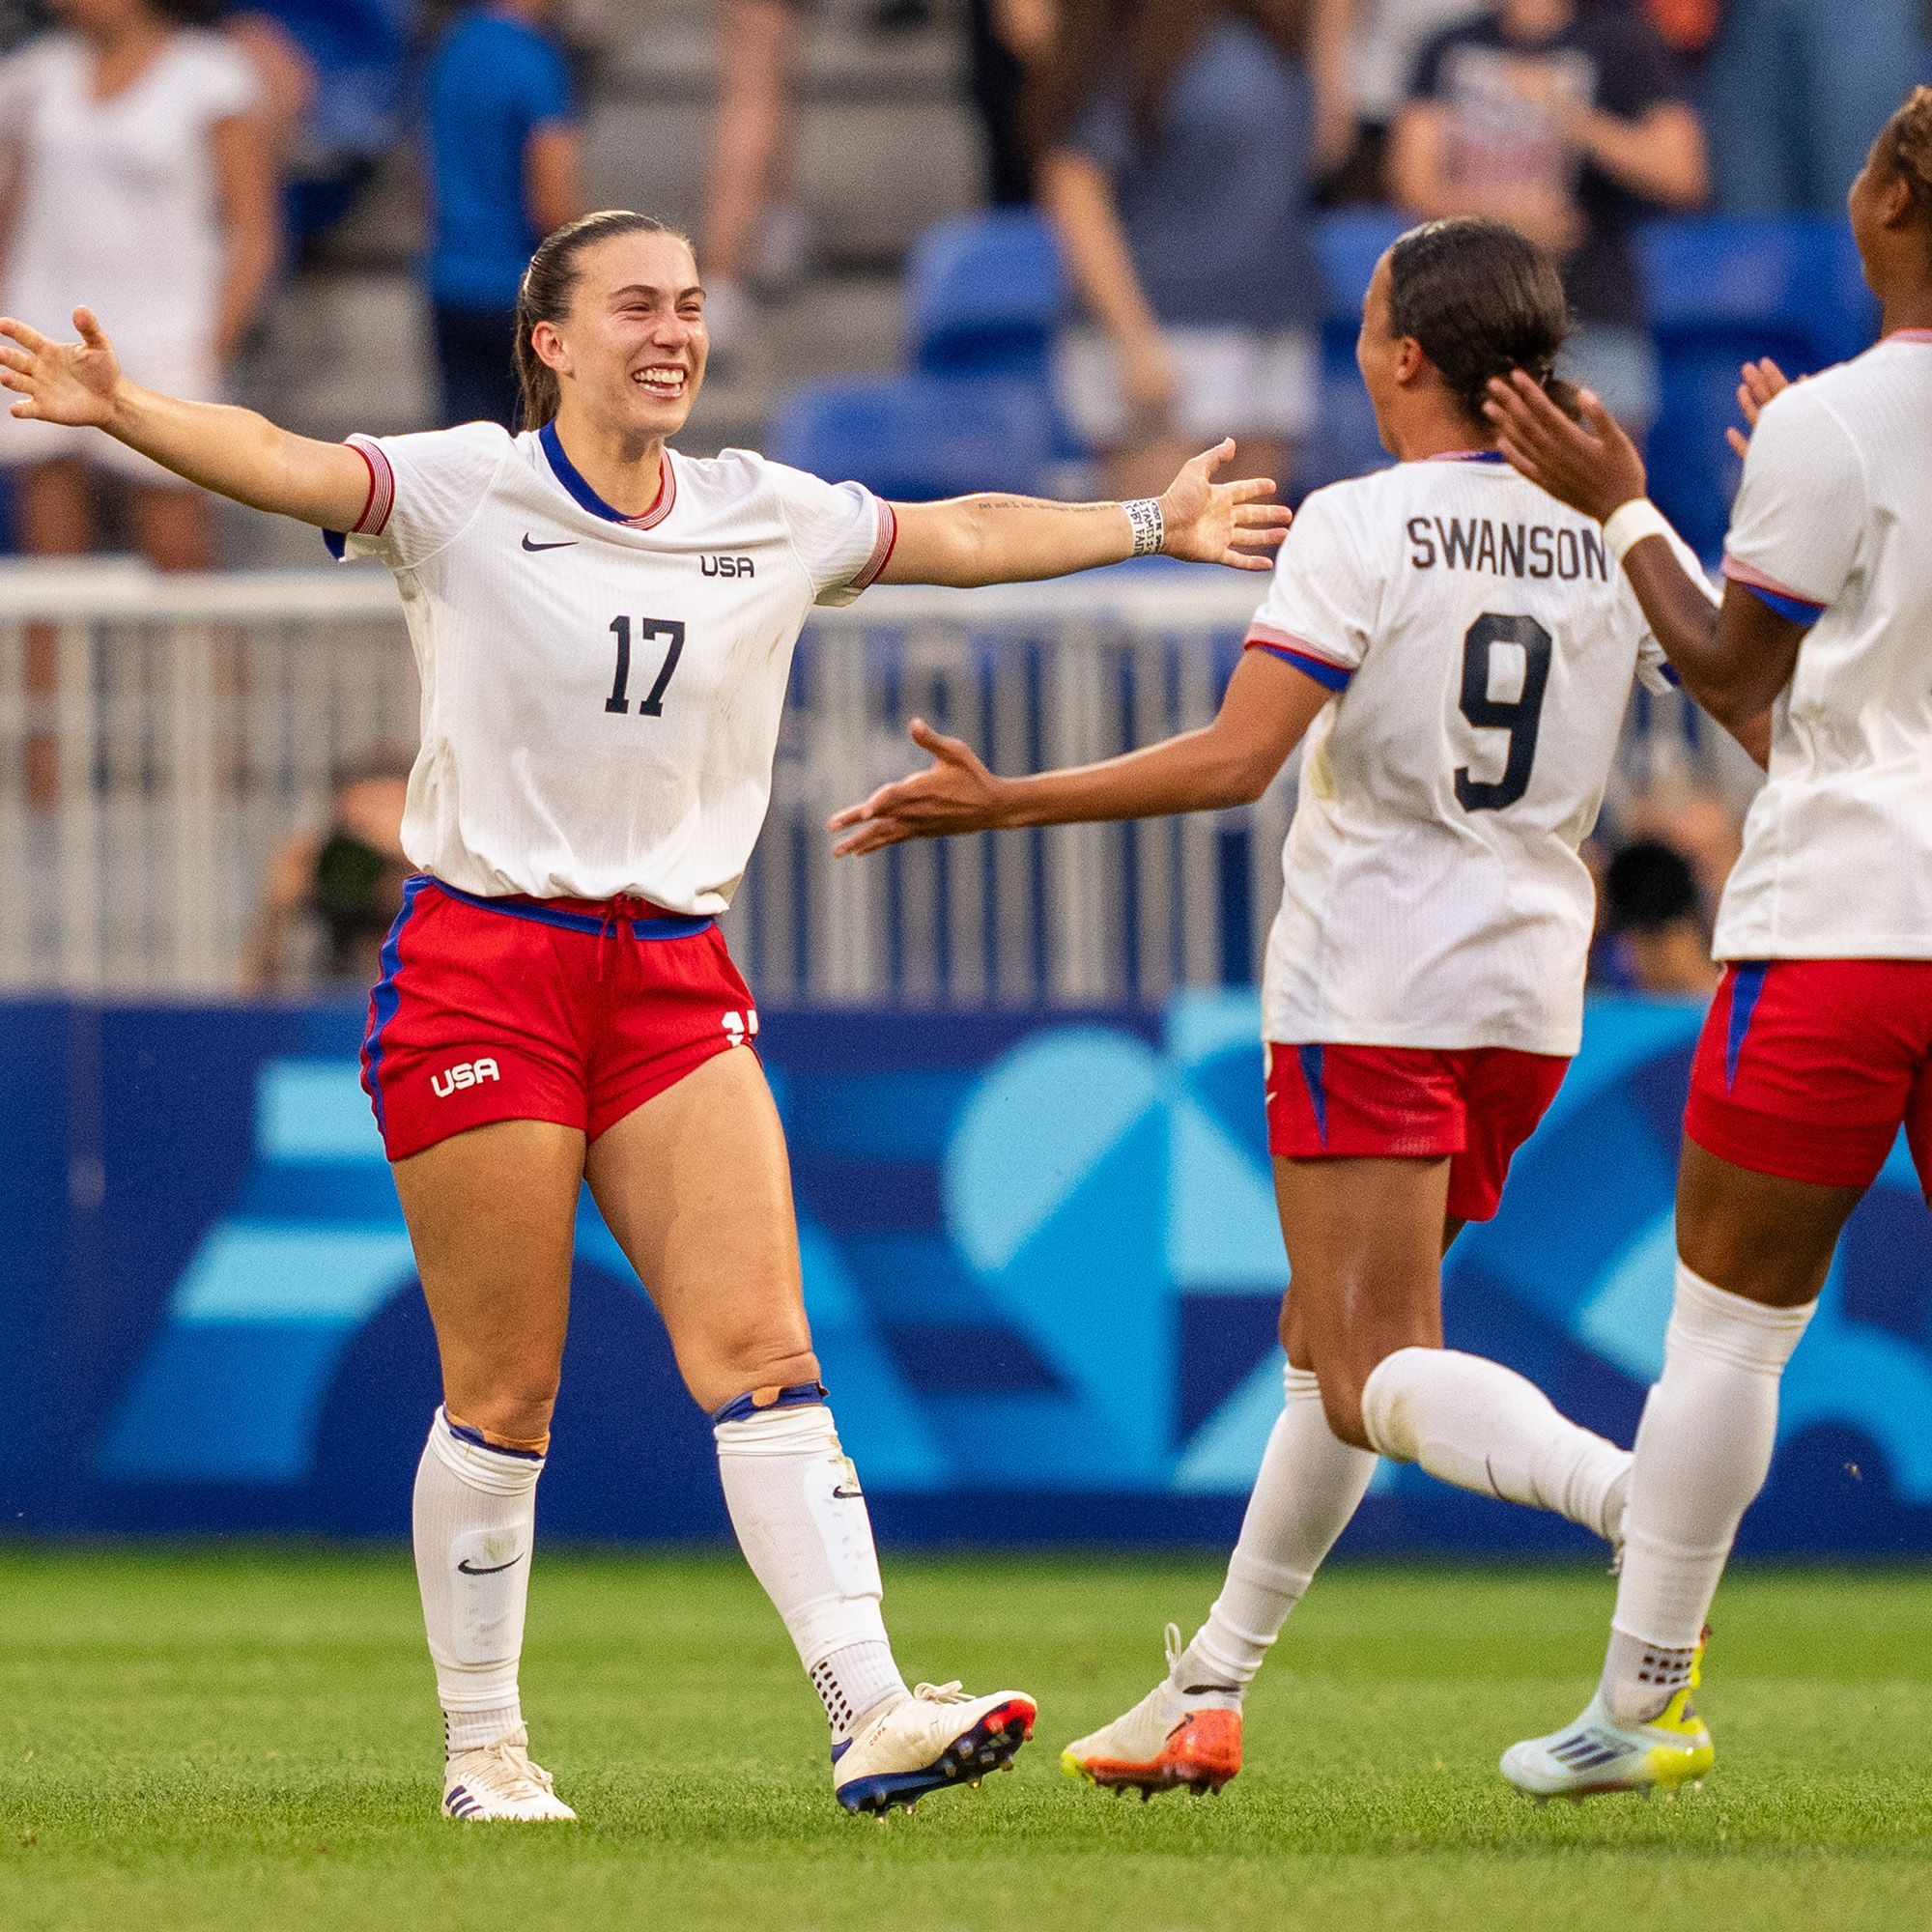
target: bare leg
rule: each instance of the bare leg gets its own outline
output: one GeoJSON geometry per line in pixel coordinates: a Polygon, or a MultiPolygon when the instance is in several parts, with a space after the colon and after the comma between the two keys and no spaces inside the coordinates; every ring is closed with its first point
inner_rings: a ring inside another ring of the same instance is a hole
{"type": "MultiPolygon", "coordinates": [[[[88,554],[95,547],[97,535],[92,475],[77,459],[62,458],[18,469],[15,478],[18,533],[23,552],[36,557],[88,554]]],[[[43,698],[54,696],[59,689],[58,634],[50,624],[28,625],[25,637],[25,681],[29,697],[43,698]]],[[[36,809],[51,810],[58,802],[60,786],[58,743],[51,735],[30,734],[25,746],[25,774],[28,798],[36,809]]]]}
{"type": "Polygon", "coordinates": [[[701,237],[707,280],[736,285],[752,270],[760,221],[767,209],[789,192],[793,144],[792,86],[799,36],[798,10],[783,0],[723,0],[719,8],[718,62],[722,84],[712,132],[701,237]]]}
{"type": "Polygon", "coordinates": [[[194,489],[137,486],[128,495],[137,547],[156,568],[165,571],[202,571],[214,567],[213,510],[206,494],[194,489]]]}
{"type": "Polygon", "coordinates": [[[600,1209],[664,1315],[680,1369],[696,1400],[712,1413],[725,1501],[746,1558],[783,1619],[840,1747],[908,1698],[882,1622],[882,1585],[864,1499],[824,1401],[804,1307],[788,1166],[778,1115],[754,1053],[742,1047],[722,1053],[607,1130],[590,1148],[586,1172],[600,1209]]]}
{"type": "Polygon", "coordinates": [[[1319,1161],[1276,1160],[1277,1194],[1293,1272],[1292,1336],[1313,1363],[1332,1432],[1343,1440],[1422,1467],[1439,1479],[1482,1494],[1552,1510],[1613,1541],[1619,1533],[1630,1460],[1626,1451],[1563,1418],[1535,1386],[1499,1363],[1442,1347],[1439,1279],[1441,1251],[1457,1231],[1446,1215],[1448,1160],[1344,1158],[1319,1161]]]}
{"type": "Polygon", "coordinates": [[[397,1163],[393,1170],[438,1338],[446,1402],[433,1419],[417,1473],[412,1517],[418,1583],[446,1730],[445,1807],[455,1814],[508,1816],[567,1817],[533,1766],[492,1754],[521,1748],[524,1737],[518,1676],[534,1536],[534,1502],[557,1388],[567,1312],[572,1235],[584,1153],[582,1133],[548,1122],[509,1122],[474,1128],[397,1163]]]}
{"type": "Polygon", "coordinates": [[[1373,1448],[1364,1432],[1360,1401],[1367,1378],[1385,1357],[1407,1348],[1441,1349],[1440,1268],[1450,1162],[1445,1159],[1346,1159],[1308,1161],[1275,1159],[1275,1189],[1293,1282],[1284,1307],[1283,1327],[1292,1364],[1316,1371],[1331,1427],[1338,1437],[1362,1448],[1373,1448]]]}

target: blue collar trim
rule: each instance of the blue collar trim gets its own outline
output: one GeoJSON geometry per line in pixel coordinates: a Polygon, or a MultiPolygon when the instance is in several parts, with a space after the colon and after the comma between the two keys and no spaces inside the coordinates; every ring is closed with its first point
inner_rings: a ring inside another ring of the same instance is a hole
{"type": "MultiPolygon", "coordinates": [[[[621,525],[633,526],[641,520],[627,516],[604,500],[572,463],[562,445],[553,421],[543,425],[538,434],[540,443],[555,477],[579,505],[595,516],[621,525]]],[[[658,496],[643,516],[648,517],[662,503],[666,482],[662,468],[669,462],[668,451],[662,459],[658,496]]]]}

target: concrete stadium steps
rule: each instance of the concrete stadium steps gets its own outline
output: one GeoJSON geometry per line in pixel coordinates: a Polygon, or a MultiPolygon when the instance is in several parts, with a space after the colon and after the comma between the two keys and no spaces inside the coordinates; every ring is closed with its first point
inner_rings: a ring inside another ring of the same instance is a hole
{"type": "MultiPolygon", "coordinates": [[[[895,368],[904,330],[898,271],[908,247],[930,223],[980,203],[982,178],[978,128],[965,99],[963,38],[945,0],[933,28],[883,37],[864,31],[856,0],[816,9],[799,80],[798,198],[810,217],[810,269],[799,286],[759,304],[749,338],[710,377],[681,446],[700,455],[733,444],[757,445],[781,398],[809,380],[895,368]]],[[[242,372],[241,398],[313,435],[338,437],[355,428],[384,434],[426,427],[435,420],[436,400],[427,309],[416,275],[425,198],[414,153],[404,149],[388,158],[348,219],[332,231],[294,281],[242,372]]],[[[716,84],[710,0],[649,0],[612,7],[585,102],[586,161],[592,202],[639,208],[696,229],[716,84]]],[[[229,525],[234,561],[266,564],[313,560],[308,536],[239,511],[229,525]]]]}

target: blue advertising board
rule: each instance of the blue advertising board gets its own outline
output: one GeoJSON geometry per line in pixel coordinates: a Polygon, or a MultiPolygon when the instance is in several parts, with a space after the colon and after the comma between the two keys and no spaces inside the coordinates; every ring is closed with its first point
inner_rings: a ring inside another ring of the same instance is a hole
{"type": "MultiPolygon", "coordinates": [[[[1275,1321],[1286,1273],[1264,1147],[1254,994],[1184,994],[1161,1013],[767,1012],[760,1039],[795,1158],[806,1295],[840,1428],[887,1540],[1215,1542],[1230,1538],[1280,1399],[1275,1321]]],[[[0,1005],[1,1403],[23,1426],[0,1484],[0,1520],[17,1532],[399,1532],[438,1378],[403,1220],[355,1074],[360,1013],[347,1006],[195,1008],[56,1003],[0,1005]]],[[[1500,1217],[1463,1234],[1445,1269],[1448,1338],[1521,1368],[1576,1418],[1628,1442],[1660,1357],[1672,1280],[1671,1186],[1696,1009],[1615,999],[1592,1006],[1584,1049],[1544,1125],[1518,1160],[1500,1217]]],[[[1932,1225],[1901,1151],[1853,1220],[1820,1311],[1785,1379],[1777,1466],[1745,1534],[1759,1551],[1932,1552],[1932,1225]]],[[[706,1424],[683,1391],[650,1303],[587,1200],[581,1210],[570,1345],[543,1508],[548,1535],[584,1538],[713,1538],[725,1533],[706,1424]]],[[[1385,1465],[1350,1538],[1354,1549],[1554,1549],[1577,1532],[1385,1465]]]]}

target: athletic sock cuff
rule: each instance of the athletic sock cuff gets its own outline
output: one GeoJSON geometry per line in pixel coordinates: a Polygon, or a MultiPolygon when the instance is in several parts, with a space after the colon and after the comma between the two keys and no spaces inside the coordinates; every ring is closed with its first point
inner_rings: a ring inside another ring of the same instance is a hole
{"type": "Polygon", "coordinates": [[[743,1419],[714,1423],[714,1438],[719,1456],[774,1457],[795,1456],[802,1452],[820,1448],[834,1455],[840,1453],[836,1425],[830,1409],[823,1403],[790,1410],[767,1409],[743,1419]]]}
{"type": "Polygon", "coordinates": [[[1683,1349],[1749,1371],[1776,1376],[1783,1370],[1816,1309],[1816,1301],[1794,1307],[1771,1307],[1715,1286],[1679,1261],[1676,1266],[1675,1294],[1666,1338],[1666,1351],[1683,1349]]]}
{"type": "Polygon", "coordinates": [[[495,1495],[513,1495],[533,1490],[544,1467],[544,1457],[488,1443],[476,1430],[452,1421],[444,1407],[439,1406],[428,1435],[428,1450],[465,1485],[495,1495]]]}
{"type": "Polygon", "coordinates": [[[743,1421],[779,1410],[825,1404],[829,1393],[821,1382],[814,1381],[790,1385],[766,1385],[758,1387],[727,1402],[710,1413],[713,1426],[743,1421]]]}
{"type": "Polygon", "coordinates": [[[1417,1357],[1438,1357],[1449,1351],[1413,1347],[1396,1350],[1378,1362],[1362,1386],[1360,1405],[1364,1432],[1377,1453],[1392,1461],[1406,1463],[1415,1462],[1418,1448],[1402,1413],[1401,1398],[1406,1391],[1408,1373],[1417,1357]]]}

